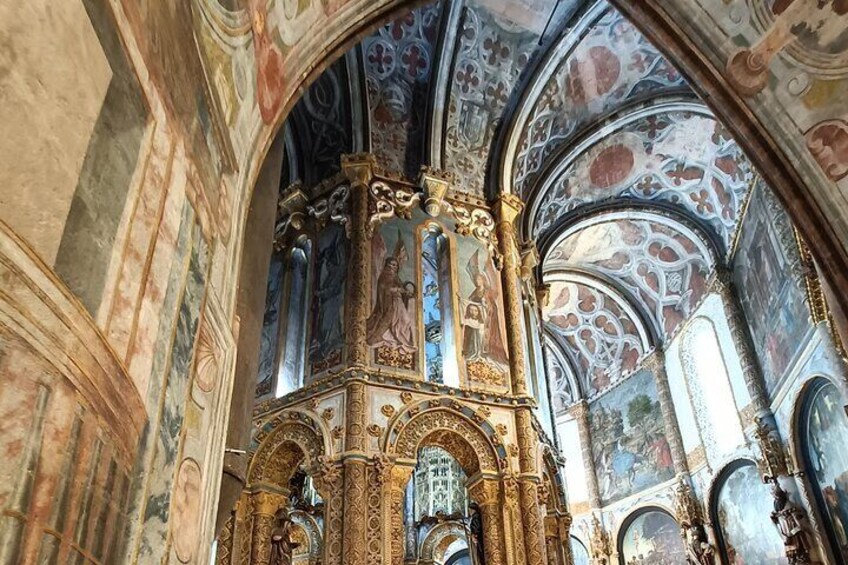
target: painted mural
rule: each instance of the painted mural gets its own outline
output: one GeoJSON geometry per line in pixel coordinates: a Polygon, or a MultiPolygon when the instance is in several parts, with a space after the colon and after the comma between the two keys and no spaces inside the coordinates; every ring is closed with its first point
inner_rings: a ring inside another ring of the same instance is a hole
{"type": "Polygon", "coordinates": [[[283,282],[284,261],[280,255],[275,253],[272,258],[270,265],[262,330],[260,340],[260,354],[257,381],[256,396],[261,397],[272,393],[274,376],[276,371],[275,363],[277,356],[281,301],[283,282]]]}
{"type": "Polygon", "coordinates": [[[674,474],[671,452],[666,436],[664,420],[658,399],[654,376],[650,371],[642,369],[590,404],[589,413],[593,455],[602,504],[607,505],[673,478],[674,474]]]}
{"type": "Polygon", "coordinates": [[[527,195],[548,158],[591,121],[614,110],[633,99],[688,89],[686,82],[676,70],[637,29],[616,10],[610,8],[599,20],[592,24],[589,31],[558,65],[540,93],[526,125],[522,130],[513,171],[514,192],[527,195]]]}
{"type": "Polygon", "coordinates": [[[629,212],[625,215],[607,214],[592,219],[557,244],[546,260],[545,269],[581,267],[610,277],[622,284],[651,316],[659,330],[666,335],[671,335],[681,322],[687,318],[706,291],[706,280],[712,261],[709,249],[695,234],[680,224],[654,214],[629,212]]]}
{"type": "Polygon", "coordinates": [[[579,365],[582,389],[590,396],[594,396],[635,369],[638,361],[644,353],[640,336],[635,322],[614,294],[576,282],[556,281],[551,283],[551,301],[543,313],[550,331],[560,336],[569,347],[572,357],[579,365]]]}
{"type": "Polygon", "coordinates": [[[310,319],[311,335],[309,346],[309,364],[313,375],[324,371],[341,363],[345,341],[344,332],[344,314],[345,284],[348,260],[348,240],[342,227],[334,223],[327,226],[320,234],[317,240],[312,299],[310,319]]]}
{"type": "Polygon", "coordinates": [[[770,515],[773,509],[772,496],[767,485],[763,483],[755,465],[751,461],[730,472],[721,485],[717,500],[715,511],[722,542],[722,551],[730,565],[742,565],[754,563],[787,564],[781,539],[776,528],[771,522],[770,515]]]}
{"type": "Polygon", "coordinates": [[[803,272],[790,220],[779,203],[764,184],[758,184],[748,208],[734,262],[734,279],[760,361],[768,393],[773,396],[805,344],[807,336],[812,330],[804,287],[803,272]]]}
{"type": "Polygon", "coordinates": [[[582,206],[618,197],[648,202],[665,202],[675,205],[697,220],[709,225],[723,243],[726,250],[730,248],[754,174],[750,163],[726,129],[711,117],[683,111],[662,111],[640,118],[620,126],[618,131],[606,135],[569,164],[565,164],[545,180],[538,207],[534,209],[534,232],[537,237],[553,227],[566,214],[582,206]]]}
{"type": "Polygon", "coordinates": [[[686,554],[678,525],[670,515],[663,511],[654,510],[644,512],[637,516],[629,525],[621,540],[620,555],[625,565],[674,565],[687,562],[686,554]]]}
{"type": "Polygon", "coordinates": [[[570,540],[570,543],[573,560],[573,565],[590,565],[590,560],[589,553],[585,545],[578,539],[572,536],[570,540]]]}
{"type": "Polygon", "coordinates": [[[439,234],[426,229],[422,232],[422,274],[423,278],[422,297],[423,320],[425,332],[425,377],[427,381],[444,383],[444,353],[445,337],[443,333],[443,299],[449,296],[445,294],[445,281],[441,275],[449,265],[445,264],[447,259],[444,238],[439,234]]]}
{"type": "Polygon", "coordinates": [[[476,240],[467,238],[458,238],[457,269],[459,273],[459,296],[462,354],[465,364],[467,379],[473,383],[501,386],[505,384],[509,360],[506,345],[506,335],[502,308],[503,302],[502,297],[500,275],[488,250],[476,240]]]}
{"type": "Polygon", "coordinates": [[[371,308],[367,323],[367,344],[372,352],[374,364],[412,371],[417,371],[419,364],[419,339],[417,306],[419,299],[418,279],[416,265],[412,258],[416,256],[416,246],[415,235],[407,221],[392,220],[382,225],[373,235],[371,245],[372,278],[371,287],[371,308]]]}
{"type": "Polygon", "coordinates": [[[809,477],[817,492],[820,507],[828,523],[834,552],[844,560],[848,561],[848,452],[845,448],[845,439],[848,435],[848,420],[844,408],[845,402],[836,387],[829,382],[820,381],[807,400],[806,415],[804,424],[805,440],[802,444],[806,447],[805,458],[809,468],[809,477]]]}

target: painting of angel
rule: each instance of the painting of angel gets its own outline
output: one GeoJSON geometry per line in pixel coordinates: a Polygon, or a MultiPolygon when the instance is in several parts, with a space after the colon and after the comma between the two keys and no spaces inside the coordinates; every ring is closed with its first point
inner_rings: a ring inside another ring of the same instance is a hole
{"type": "Polygon", "coordinates": [[[393,238],[387,236],[385,229],[375,233],[372,239],[372,305],[371,312],[367,320],[367,343],[375,352],[376,361],[381,364],[409,369],[414,369],[417,346],[416,315],[417,293],[413,267],[409,264],[408,243],[399,228],[393,238]],[[392,244],[392,252],[388,252],[388,243],[392,244]]]}
{"type": "Polygon", "coordinates": [[[469,372],[473,372],[475,363],[478,370],[481,365],[487,366],[493,373],[500,374],[506,372],[508,367],[508,356],[503,333],[501,318],[501,303],[498,282],[498,275],[493,263],[485,252],[478,248],[471,256],[466,264],[465,270],[469,280],[473,282],[473,288],[467,296],[461,299],[461,315],[463,355],[469,368],[469,372]]]}

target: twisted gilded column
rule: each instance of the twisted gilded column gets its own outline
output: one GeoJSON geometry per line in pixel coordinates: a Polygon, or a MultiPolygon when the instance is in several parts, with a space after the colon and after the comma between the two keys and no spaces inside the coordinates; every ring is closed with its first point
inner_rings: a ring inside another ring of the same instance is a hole
{"type": "Polygon", "coordinates": [[[384,539],[389,540],[390,558],[386,561],[392,565],[403,565],[405,554],[404,548],[405,544],[404,517],[404,500],[406,496],[407,485],[414,471],[414,467],[400,465],[396,465],[391,468],[389,489],[389,507],[388,518],[385,522],[386,527],[384,539]]]}
{"type": "Polygon", "coordinates": [[[470,497],[476,502],[480,510],[483,530],[483,546],[486,565],[508,565],[500,529],[501,524],[500,511],[501,498],[500,493],[500,482],[494,479],[480,479],[468,488],[470,497]]]}
{"type": "Polygon", "coordinates": [[[369,213],[369,188],[376,163],[375,156],[368,154],[342,155],[342,169],[350,182],[350,219],[349,234],[351,241],[351,253],[348,277],[349,284],[348,293],[349,308],[346,316],[347,330],[348,364],[352,366],[366,366],[368,351],[366,337],[366,323],[368,314],[369,254],[369,239],[367,228],[369,213]]]}
{"type": "Polygon", "coordinates": [[[588,488],[590,508],[597,509],[601,507],[600,492],[594,462],[594,458],[592,448],[588,404],[586,400],[581,400],[569,408],[568,411],[577,423],[584,469],[588,488]]]}
{"type": "Polygon", "coordinates": [[[252,494],[253,523],[252,528],[251,553],[250,565],[269,565],[271,550],[271,535],[274,525],[275,513],[288,502],[287,494],[267,491],[259,491],[252,494]]]}
{"type": "Polygon", "coordinates": [[[519,285],[521,265],[520,250],[516,239],[514,223],[523,206],[521,201],[516,195],[504,194],[499,197],[494,206],[499,251],[502,256],[503,264],[501,275],[503,290],[511,382],[513,395],[526,396],[528,392],[525,370],[525,356],[522,321],[522,303],[521,290],[519,285]]]}
{"type": "Polygon", "coordinates": [[[344,497],[343,493],[344,487],[341,467],[327,458],[322,459],[312,474],[315,486],[325,505],[324,516],[324,529],[323,533],[324,545],[323,565],[341,565],[343,552],[344,497]]]}
{"type": "Polygon", "coordinates": [[[532,421],[532,415],[529,408],[519,408],[516,412],[516,418],[519,453],[519,484],[520,504],[524,527],[523,531],[528,565],[547,565],[546,545],[544,523],[539,500],[539,486],[538,482],[539,474],[536,463],[536,448],[539,442],[532,421]]]}
{"type": "Polygon", "coordinates": [[[651,370],[654,374],[660,406],[663,416],[666,434],[676,475],[681,474],[688,477],[689,471],[683,442],[674,407],[666,370],[664,351],[657,349],[643,364],[644,368],[651,370]]]}

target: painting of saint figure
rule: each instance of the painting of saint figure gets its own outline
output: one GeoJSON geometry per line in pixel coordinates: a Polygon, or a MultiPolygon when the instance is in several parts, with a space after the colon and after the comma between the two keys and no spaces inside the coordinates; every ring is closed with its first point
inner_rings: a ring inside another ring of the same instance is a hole
{"type": "Polygon", "coordinates": [[[773,509],[773,499],[769,487],[763,483],[757,468],[753,462],[745,462],[727,475],[720,487],[715,512],[721,538],[721,549],[728,563],[732,565],[745,565],[753,563],[787,564],[782,541],[777,529],[770,519],[770,514],[773,509]]]}
{"type": "Polygon", "coordinates": [[[753,194],[743,224],[738,250],[734,259],[734,281],[739,291],[740,301],[750,327],[755,347],[762,366],[767,390],[771,396],[776,392],[806,342],[805,338],[812,327],[807,306],[800,258],[789,218],[766,186],[758,185],[753,194]]]}
{"type": "Polygon", "coordinates": [[[651,510],[642,513],[632,520],[622,539],[620,552],[626,565],[668,565],[682,563],[686,563],[686,553],[680,533],[680,528],[671,516],[660,510],[651,510]]]}
{"type": "Polygon", "coordinates": [[[673,478],[674,472],[670,448],[665,433],[665,425],[658,398],[653,374],[649,370],[642,369],[590,404],[589,413],[596,473],[603,505],[612,503],[673,478]]]}
{"type": "Polygon", "coordinates": [[[502,303],[499,284],[499,275],[488,253],[478,247],[467,261],[465,268],[466,275],[464,289],[467,293],[460,301],[460,308],[462,332],[462,348],[469,380],[490,384],[500,385],[504,383],[504,376],[508,370],[508,357],[504,336],[501,312],[502,303]],[[471,284],[471,291],[467,290],[469,280],[471,284]]]}
{"type": "Polygon", "coordinates": [[[845,439],[848,435],[848,420],[843,407],[845,403],[838,390],[832,383],[821,379],[810,392],[808,397],[805,420],[806,452],[805,457],[808,469],[808,475],[815,488],[821,510],[827,521],[831,544],[835,553],[848,563],[848,451],[845,447],[845,439]]]}
{"type": "Polygon", "coordinates": [[[417,363],[417,291],[414,268],[410,263],[408,249],[413,246],[411,235],[402,232],[400,228],[392,228],[390,223],[372,236],[372,306],[367,322],[367,343],[374,353],[374,359],[377,364],[411,370],[415,370],[417,363]]]}
{"type": "Polygon", "coordinates": [[[341,363],[344,343],[344,301],[348,254],[347,240],[342,227],[336,224],[331,224],[319,235],[312,307],[312,333],[309,356],[313,374],[318,373],[341,363]]]}

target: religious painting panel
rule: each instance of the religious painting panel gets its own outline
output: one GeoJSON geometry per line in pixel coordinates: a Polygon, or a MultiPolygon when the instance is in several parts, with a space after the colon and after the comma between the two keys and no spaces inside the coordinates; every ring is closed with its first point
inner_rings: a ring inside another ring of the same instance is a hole
{"type": "Polygon", "coordinates": [[[420,254],[415,232],[411,222],[401,219],[392,219],[381,225],[374,233],[371,240],[371,302],[367,323],[367,341],[373,364],[417,373],[420,365],[419,315],[418,310],[421,298],[420,294],[417,258],[420,254]]]}
{"type": "Polygon", "coordinates": [[[284,262],[281,254],[275,253],[272,257],[270,266],[263,323],[260,339],[260,347],[256,394],[256,398],[266,396],[272,392],[276,366],[280,320],[281,301],[283,286],[284,262]]]}
{"type": "Polygon", "coordinates": [[[775,526],[771,521],[770,514],[773,509],[773,499],[768,486],[763,483],[756,465],[750,461],[745,461],[730,469],[720,481],[713,509],[713,521],[718,533],[722,553],[726,562],[732,565],[740,565],[754,563],[787,564],[782,541],[775,526]]]}
{"type": "Polygon", "coordinates": [[[509,360],[506,344],[506,334],[500,273],[497,269],[490,251],[479,241],[471,237],[457,237],[457,270],[461,345],[461,356],[464,362],[467,380],[471,386],[486,385],[496,387],[506,386],[509,360]]]}
{"type": "Polygon", "coordinates": [[[848,418],[844,409],[845,401],[835,385],[823,379],[817,379],[807,394],[801,423],[802,431],[803,458],[821,513],[825,519],[829,539],[834,553],[844,561],[848,561],[848,450],[844,447],[848,433],[848,418]]]}
{"type": "Polygon", "coordinates": [[[813,329],[806,300],[803,269],[800,259],[791,221],[768,187],[761,183],[757,187],[750,202],[734,262],[734,279],[760,361],[767,390],[771,397],[775,394],[806,343],[806,338],[813,329]]]}
{"type": "Polygon", "coordinates": [[[673,478],[674,472],[670,447],[666,437],[664,420],[659,401],[654,376],[649,370],[641,369],[589,405],[589,415],[592,443],[592,451],[602,504],[607,505],[673,478]]]}
{"type": "Polygon", "coordinates": [[[311,378],[342,363],[345,341],[344,325],[345,313],[345,287],[348,262],[348,254],[349,242],[343,227],[332,222],[320,232],[317,239],[312,281],[313,288],[311,304],[310,324],[309,359],[311,378]]]}
{"type": "Polygon", "coordinates": [[[663,565],[687,562],[686,553],[680,533],[680,527],[670,515],[658,509],[653,509],[641,512],[636,516],[629,519],[629,523],[621,536],[619,544],[620,564],[625,565],[663,565]]]}

